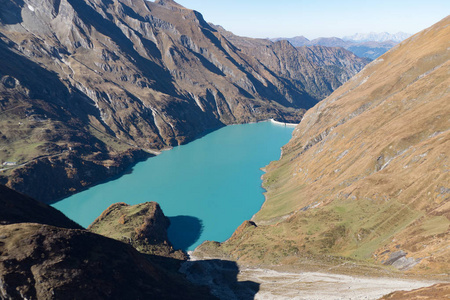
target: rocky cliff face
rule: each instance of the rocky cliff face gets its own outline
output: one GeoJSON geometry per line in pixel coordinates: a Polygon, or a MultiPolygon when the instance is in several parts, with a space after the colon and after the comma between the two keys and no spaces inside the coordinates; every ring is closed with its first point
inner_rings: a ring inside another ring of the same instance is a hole
{"type": "MultiPolygon", "coordinates": [[[[181,261],[176,259],[142,254],[129,245],[84,230],[55,209],[0,185],[0,299],[128,299],[214,299],[206,289],[193,286],[177,271],[181,261]]],[[[161,222],[159,218],[154,222],[161,222]]]]}
{"type": "MultiPolygon", "coordinates": [[[[282,66],[276,66],[271,59],[265,61],[262,46],[255,50],[256,59],[251,49],[239,49],[220,32],[206,23],[200,13],[185,8],[172,1],[116,0],[110,1],[80,0],[1,0],[0,25],[0,161],[7,164],[3,167],[3,183],[45,201],[54,200],[121,172],[129,165],[157,150],[184,143],[209,130],[233,123],[242,123],[272,118],[293,122],[300,121],[305,109],[312,106],[364,66],[365,62],[352,57],[344,67],[342,60],[325,62],[309,61],[305,55],[282,44],[271,44],[269,49],[282,66]],[[44,172],[49,176],[45,182],[40,175],[44,172]]],[[[323,52],[334,51],[321,49],[319,56],[323,56],[323,52]]]]}
{"type": "Polygon", "coordinates": [[[171,221],[164,215],[158,203],[154,202],[147,202],[140,204],[131,206],[124,203],[117,203],[112,205],[101,214],[88,228],[92,232],[130,244],[139,251],[143,253],[175,258],[180,260],[187,259],[187,255],[180,250],[175,251],[168,238],[167,231],[171,221]]]}
{"type": "Polygon", "coordinates": [[[370,261],[393,266],[400,270],[421,273],[448,274],[450,270],[450,225],[449,202],[450,112],[450,16],[435,25],[415,35],[367,66],[364,70],[308,112],[293,134],[292,140],[284,147],[281,160],[270,165],[264,178],[264,185],[267,190],[266,202],[252,220],[259,226],[247,228],[220,246],[222,250],[244,261],[279,263],[291,263],[306,255],[330,255],[370,261]]]}
{"type": "Polygon", "coordinates": [[[237,36],[219,26],[213,26],[239,49],[242,53],[246,55],[246,60],[250,62],[255,60],[259,63],[263,65],[266,70],[261,70],[260,73],[271,72],[272,74],[286,82],[291,82],[296,89],[294,91],[291,86],[287,86],[288,89],[284,88],[286,98],[293,102],[297,99],[305,98],[303,106],[308,107],[317,103],[317,99],[323,99],[361,70],[371,60],[358,57],[349,51],[338,47],[324,47],[320,46],[304,47],[295,47],[287,41],[283,40],[272,42],[268,40],[248,38],[237,36]],[[303,94],[297,92],[302,90],[303,94]],[[308,95],[309,99],[305,97],[308,95]]]}

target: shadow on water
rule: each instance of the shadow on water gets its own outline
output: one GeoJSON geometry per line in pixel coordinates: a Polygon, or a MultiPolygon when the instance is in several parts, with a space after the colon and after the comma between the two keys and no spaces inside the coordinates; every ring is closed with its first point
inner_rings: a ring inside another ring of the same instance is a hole
{"type": "Polygon", "coordinates": [[[180,249],[185,251],[196,242],[197,242],[203,230],[203,221],[195,217],[189,216],[176,216],[174,217],[169,217],[170,221],[170,225],[168,229],[168,236],[170,241],[175,249],[180,249]]]}
{"type": "Polygon", "coordinates": [[[180,272],[186,275],[187,279],[191,282],[197,285],[203,285],[208,286],[212,294],[220,299],[224,299],[249,300],[254,299],[260,288],[260,284],[252,281],[238,281],[239,266],[233,261],[214,259],[212,260],[207,260],[187,261],[181,265],[180,272]]]}

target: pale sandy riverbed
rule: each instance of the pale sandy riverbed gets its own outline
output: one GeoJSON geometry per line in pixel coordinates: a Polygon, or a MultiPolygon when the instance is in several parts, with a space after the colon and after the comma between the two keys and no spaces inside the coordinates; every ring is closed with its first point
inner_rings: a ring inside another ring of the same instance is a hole
{"type": "Polygon", "coordinates": [[[238,266],[236,262],[210,258],[201,260],[191,254],[191,260],[184,263],[180,271],[187,275],[188,279],[194,283],[209,286],[213,294],[221,299],[232,300],[249,300],[254,299],[265,300],[304,299],[313,300],[317,299],[324,300],[357,299],[377,299],[394,291],[404,290],[409,291],[415,289],[432,285],[440,282],[436,280],[418,280],[390,277],[375,277],[353,276],[333,273],[319,272],[296,272],[277,271],[269,269],[238,266]]]}
{"type": "Polygon", "coordinates": [[[238,281],[252,281],[260,284],[258,293],[256,294],[255,299],[318,299],[378,299],[382,296],[398,290],[410,290],[432,285],[437,282],[407,280],[403,279],[381,278],[356,277],[345,275],[320,273],[316,272],[291,273],[281,272],[265,269],[242,269],[239,274],[238,281]]]}

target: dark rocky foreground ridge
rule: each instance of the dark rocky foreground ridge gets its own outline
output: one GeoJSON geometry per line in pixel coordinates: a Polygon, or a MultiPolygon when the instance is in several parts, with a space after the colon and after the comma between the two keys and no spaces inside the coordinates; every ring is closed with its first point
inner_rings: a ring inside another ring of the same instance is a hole
{"type": "Polygon", "coordinates": [[[0,267],[0,299],[215,299],[206,288],[195,286],[190,283],[177,271],[181,261],[176,259],[142,254],[129,245],[82,229],[58,211],[45,205],[0,185],[0,267]]]}
{"type": "Polygon", "coordinates": [[[0,0],[0,143],[1,181],[11,187],[43,201],[52,201],[123,172],[132,164],[151,155],[154,151],[188,142],[204,132],[229,124],[263,120],[271,118],[298,123],[306,109],[311,107],[363,68],[367,61],[341,49],[320,47],[300,51],[288,44],[256,41],[246,45],[250,39],[229,38],[205,22],[200,13],[182,7],[172,1],[116,0],[109,1],[93,0],[0,0]]]}
{"type": "Polygon", "coordinates": [[[25,195],[20,194],[0,184],[0,225],[20,223],[40,223],[63,228],[78,229],[83,229],[81,226],[68,218],[63,213],[52,207],[37,201],[25,195]]]}

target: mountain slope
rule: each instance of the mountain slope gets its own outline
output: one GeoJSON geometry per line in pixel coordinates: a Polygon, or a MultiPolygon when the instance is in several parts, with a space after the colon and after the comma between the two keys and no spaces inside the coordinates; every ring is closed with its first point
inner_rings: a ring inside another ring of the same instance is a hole
{"type": "Polygon", "coordinates": [[[243,261],[279,263],[291,263],[306,255],[337,255],[392,265],[398,269],[424,273],[447,274],[450,270],[450,185],[449,161],[450,151],[450,16],[440,22],[408,39],[369,65],[361,72],[308,112],[293,134],[293,138],[283,149],[282,159],[268,166],[263,185],[267,190],[265,203],[253,219],[258,226],[245,226],[219,248],[243,261]]]}
{"type": "Polygon", "coordinates": [[[82,230],[67,229],[32,223],[23,224],[0,225],[3,240],[0,244],[0,279],[2,283],[0,293],[1,299],[60,299],[64,298],[79,299],[188,299],[217,299],[209,295],[206,289],[193,286],[180,275],[168,270],[165,265],[159,266],[157,257],[145,257],[130,246],[115,240],[107,238],[82,230]]]}
{"type": "Polygon", "coordinates": [[[25,223],[36,223],[71,229],[82,229],[82,227],[71,220],[58,210],[52,207],[39,202],[29,197],[16,192],[0,184],[0,224],[4,225],[8,224],[25,223]]]}
{"type": "MultiPolygon", "coordinates": [[[[313,106],[367,63],[353,58],[356,67],[352,69],[324,67],[308,61],[303,57],[297,58],[308,65],[308,73],[303,75],[304,79],[290,79],[288,74],[275,74],[261,61],[240,50],[218,31],[207,24],[199,13],[185,8],[172,1],[116,0],[111,1],[89,0],[0,0],[0,76],[0,137],[1,141],[0,160],[4,164],[2,182],[15,189],[31,195],[40,200],[50,201],[82,189],[96,182],[121,173],[131,164],[150,155],[158,150],[185,143],[206,132],[226,125],[274,118],[298,123],[306,109],[313,106]],[[50,177],[45,180],[39,175],[45,172],[50,177]]],[[[293,70],[298,73],[303,72],[298,63],[293,70]]]]}
{"type": "MultiPolygon", "coordinates": [[[[370,60],[357,57],[349,51],[335,47],[294,47],[289,43],[283,40],[274,42],[264,39],[256,39],[237,36],[219,26],[212,25],[245,55],[246,61],[252,62],[256,59],[257,62],[263,65],[265,69],[257,68],[258,72],[263,74],[269,71],[276,77],[281,79],[285,82],[292,82],[297,89],[306,91],[311,99],[308,104],[314,103],[314,99],[323,99],[338,87],[344,83],[363,68],[370,60]]],[[[287,98],[295,96],[295,90],[287,90],[287,98]]]]}
{"type": "MultiPolygon", "coordinates": [[[[214,299],[205,288],[193,286],[177,271],[182,260],[166,258],[153,255],[144,255],[138,252],[129,245],[86,231],[54,208],[0,185],[0,299],[60,299],[64,298],[77,299],[122,299],[126,298],[141,299],[199,299],[197,298],[214,299]]],[[[156,224],[162,220],[154,220],[153,227],[164,226],[167,224],[156,224]]],[[[154,232],[147,233],[147,237],[153,236],[154,232]]],[[[152,226],[146,226],[147,232],[152,226]]]]}

